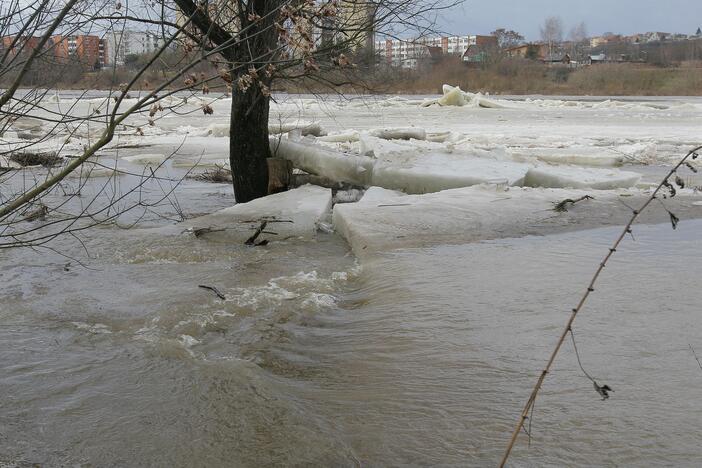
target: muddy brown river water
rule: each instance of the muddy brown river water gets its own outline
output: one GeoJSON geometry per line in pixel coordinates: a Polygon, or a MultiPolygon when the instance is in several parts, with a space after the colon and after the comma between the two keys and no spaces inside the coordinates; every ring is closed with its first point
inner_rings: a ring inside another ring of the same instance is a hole
{"type": "MultiPolygon", "coordinates": [[[[203,242],[187,238],[165,241],[154,234],[105,228],[86,244],[93,258],[82,267],[52,253],[4,252],[0,268],[4,290],[0,318],[0,459],[4,466],[207,466],[495,466],[516,417],[586,279],[618,230],[613,228],[393,252],[359,267],[344,242],[329,234],[312,243],[275,243],[260,249],[203,242]],[[197,284],[213,284],[228,297],[224,302],[197,284]]],[[[536,404],[531,448],[522,442],[512,457],[512,466],[699,466],[702,375],[688,345],[702,351],[699,221],[686,221],[673,233],[668,225],[640,226],[635,241],[625,243],[575,327],[585,369],[616,390],[610,400],[602,403],[577,366],[571,345],[566,345],[536,404]]]]}

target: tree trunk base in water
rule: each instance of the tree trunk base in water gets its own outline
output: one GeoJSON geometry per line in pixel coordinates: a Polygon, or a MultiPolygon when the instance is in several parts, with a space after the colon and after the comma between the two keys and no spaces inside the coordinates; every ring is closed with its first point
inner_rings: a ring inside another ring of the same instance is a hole
{"type": "Polygon", "coordinates": [[[291,186],[293,165],[291,161],[281,158],[267,158],[268,172],[268,194],[272,194],[282,192],[288,190],[291,186]]]}

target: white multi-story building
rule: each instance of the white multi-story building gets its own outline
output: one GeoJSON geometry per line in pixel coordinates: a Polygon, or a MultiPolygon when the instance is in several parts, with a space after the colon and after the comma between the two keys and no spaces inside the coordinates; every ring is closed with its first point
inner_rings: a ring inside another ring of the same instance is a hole
{"type": "Polygon", "coordinates": [[[123,30],[111,30],[106,33],[106,38],[108,42],[108,50],[110,57],[109,63],[119,65],[124,65],[126,57],[130,55],[138,55],[156,52],[163,44],[163,38],[155,33],[143,31],[123,30]]]}
{"type": "Polygon", "coordinates": [[[464,36],[432,37],[405,40],[395,39],[376,41],[375,46],[375,51],[380,61],[397,68],[416,69],[422,61],[431,56],[430,48],[437,51],[442,55],[462,56],[470,46],[476,46],[497,45],[497,39],[493,36],[467,35],[464,36]]]}

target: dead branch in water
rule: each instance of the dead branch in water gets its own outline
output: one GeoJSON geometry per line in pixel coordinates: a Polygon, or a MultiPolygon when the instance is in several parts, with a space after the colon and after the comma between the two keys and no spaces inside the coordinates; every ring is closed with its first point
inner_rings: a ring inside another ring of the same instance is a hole
{"type": "Polygon", "coordinates": [[[269,221],[262,221],[261,223],[252,236],[245,241],[245,245],[265,245],[269,242],[265,241],[265,240],[257,244],[256,240],[264,231],[269,221]]]}
{"type": "MultiPolygon", "coordinates": [[[[550,371],[560,350],[568,335],[572,333],[572,326],[578,314],[583,308],[591,293],[595,291],[594,287],[600,275],[610,259],[614,254],[625,237],[632,232],[632,226],[642,212],[658,197],[659,193],[665,198],[675,196],[676,192],[671,181],[676,182],[677,172],[683,166],[688,167],[689,159],[695,160],[698,156],[698,152],[702,150],[702,145],[691,150],[672,168],[638,210],[632,210],[632,216],[596,270],[579,302],[576,307],[572,309],[570,316],[551,354],[546,366],[541,372],[533,389],[519,417],[499,466],[504,468],[521,431],[525,429],[524,425],[534,405],[539,392],[547,375],[550,371]],[[668,195],[660,192],[665,188],[670,194],[668,195]]],[[[605,399],[609,387],[605,385],[600,386],[591,378],[598,393],[605,399]]],[[[670,215],[672,227],[676,229],[679,218],[666,209],[670,215]]]]}
{"type": "Polygon", "coordinates": [[[589,195],[585,195],[579,198],[573,199],[567,198],[558,203],[554,206],[553,210],[557,212],[568,212],[568,206],[571,205],[571,206],[579,202],[586,200],[591,200],[595,198],[589,195]]]}
{"type": "Polygon", "coordinates": [[[232,175],[231,170],[220,166],[214,167],[216,168],[206,170],[202,173],[196,174],[190,177],[191,179],[200,181],[204,182],[221,183],[232,183],[232,175]]]}
{"type": "Polygon", "coordinates": [[[217,288],[211,286],[205,285],[198,285],[199,288],[206,289],[211,291],[215,293],[221,300],[225,300],[226,296],[220,292],[217,288]]]}

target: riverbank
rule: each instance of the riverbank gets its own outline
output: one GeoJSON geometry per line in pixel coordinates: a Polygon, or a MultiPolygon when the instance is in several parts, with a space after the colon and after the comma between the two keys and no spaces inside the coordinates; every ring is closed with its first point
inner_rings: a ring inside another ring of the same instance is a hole
{"type": "MultiPolygon", "coordinates": [[[[457,61],[445,61],[425,71],[411,71],[395,69],[377,69],[371,72],[360,72],[353,79],[360,85],[352,86],[344,84],[333,88],[336,92],[352,94],[382,95],[386,94],[421,95],[440,93],[443,83],[452,83],[466,90],[499,95],[600,96],[702,96],[702,64],[698,62],[681,63],[677,66],[661,67],[638,63],[600,64],[571,68],[560,65],[547,66],[539,62],[527,60],[504,60],[490,65],[469,67],[457,61]]],[[[89,72],[80,80],[70,83],[57,82],[52,88],[61,91],[74,91],[86,89],[107,90],[117,91],[120,83],[130,81],[129,70],[89,72]]],[[[325,94],[330,92],[329,87],[319,85],[318,80],[301,80],[295,83],[287,83],[274,89],[278,93],[301,94],[325,94]]],[[[150,74],[135,87],[145,92],[164,82],[170,74],[150,74]]],[[[211,92],[226,92],[225,84],[219,80],[208,83],[211,92]]]]}
{"type": "Polygon", "coordinates": [[[559,65],[548,67],[537,62],[518,60],[499,63],[484,68],[478,67],[469,68],[460,63],[446,63],[436,67],[429,73],[402,73],[391,78],[383,90],[403,94],[437,93],[443,83],[455,83],[463,89],[493,94],[524,95],[623,96],[702,96],[702,66],[696,62],[677,67],[655,67],[644,64],[599,64],[573,69],[559,65]]]}

